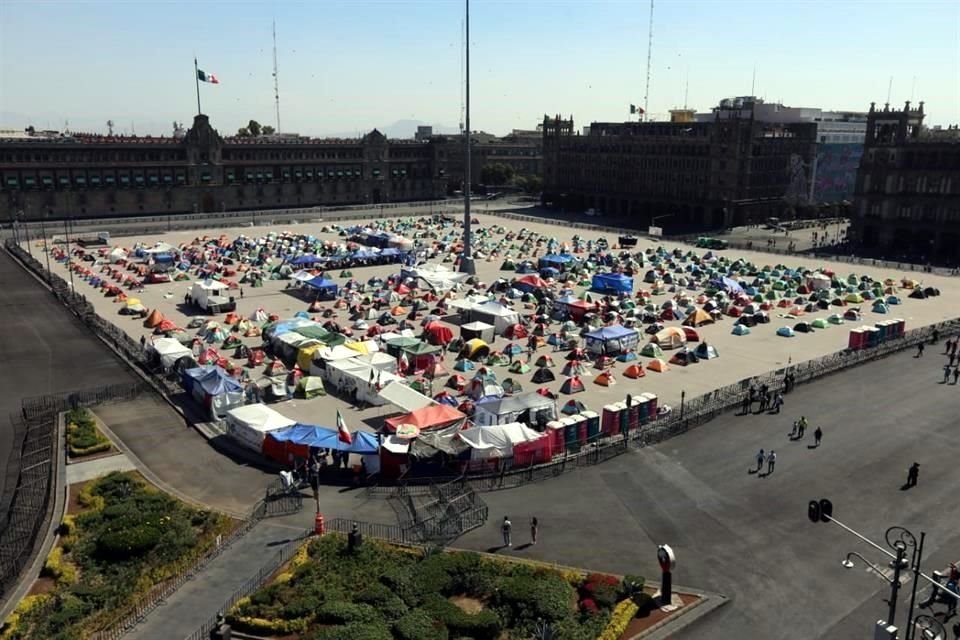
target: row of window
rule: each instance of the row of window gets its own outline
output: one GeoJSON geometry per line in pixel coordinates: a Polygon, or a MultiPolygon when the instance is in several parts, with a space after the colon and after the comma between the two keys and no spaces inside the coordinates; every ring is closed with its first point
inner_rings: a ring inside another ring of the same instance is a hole
{"type": "Polygon", "coordinates": [[[133,151],[121,150],[70,151],[52,154],[49,150],[9,151],[0,152],[0,161],[7,163],[50,163],[101,162],[185,162],[187,153],[182,149],[162,150],[164,151],[142,150],[133,151]]]}
{"type": "Polygon", "coordinates": [[[895,175],[887,175],[885,180],[875,179],[873,175],[867,173],[863,180],[863,193],[913,194],[933,194],[948,195],[952,193],[953,181],[952,176],[928,175],[913,176],[895,175]]]}
{"type": "Polygon", "coordinates": [[[939,222],[960,223],[960,208],[954,205],[940,204],[901,204],[897,206],[891,202],[875,202],[868,204],[864,201],[862,208],[868,218],[881,219],[879,218],[909,220],[927,222],[939,222]]]}
{"type": "MultiPolygon", "coordinates": [[[[186,173],[179,171],[175,173],[168,172],[143,174],[145,173],[112,172],[99,174],[83,174],[75,172],[72,176],[67,175],[49,176],[26,175],[22,177],[16,174],[7,173],[0,184],[4,190],[60,189],[81,189],[105,187],[153,187],[183,185],[188,183],[186,173]]],[[[211,176],[209,172],[202,172],[201,182],[211,182],[211,176]]]]}

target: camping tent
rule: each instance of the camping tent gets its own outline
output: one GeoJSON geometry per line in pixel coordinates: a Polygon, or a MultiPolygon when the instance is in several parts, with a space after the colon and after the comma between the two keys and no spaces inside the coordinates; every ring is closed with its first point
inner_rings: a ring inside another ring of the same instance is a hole
{"type": "Polygon", "coordinates": [[[632,364],[627,367],[624,371],[624,376],[634,379],[642,377],[646,375],[644,368],[641,364],[632,364]]]}
{"type": "Polygon", "coordinates": [[[652,342],[647,344],[642,348],[641,353],[642,356],[652,358],[663,358],[664,354],[661,348],[656,343],[652,342]]]}
{"type": "MultiPolygon", "coordinates": [[[[538,432],[519,422],[502,424],[482,427],[476,427],[459,432],[458,438],[470,446],[471,450],[471,459],[476,460],[514,456],[515,446],[524,443],[537,443],[537,449],[545,449],[549,452],[550,444],[549,438],[546,434],[538,432]]],[[[549,460],[549,453],[544,457],[549,460]]]]}
{"type": "Polygon", "coordinates": [[[556,419],[556,408],[552,399],[543,396],[535,392],[528,392],[522,394],[497,398],[484,398],[476,402],[473,419],[474,423],[480,426],[484,426],[521,421],[531,424],[556,419]]]}
{"type": "Polygon", "coordinates": [[[560,393],[571,394],[582,392],[585,390],[583,383],[579,376],[573,376],[566,379],[561,386],[560,393]]]}
{"type": "Polygon", "coordinates": [[[218,367],[198,367],[184,370],[182,378],[182,386],[196,401],[204,406],[209,412],[210,417],[217,419],[225,416],[227,411],[235,407],[242,406],[244,401],[243,387],[235,380],[218,367]]]}
{"type": "Polygon", "coordinates": [[[696,356],[701,359],[713,359],[719,357],[719,355],[715,347],[705,342],[698,344],[695,350],[696,356]]]}
{"type": "Polygon", "coordinates": [[[192,356],[192,351],[177,340],[173,338],[160,337],[153,340],[150,346],[156,353],[164,370],[170,370],[179,359],[186,356],[192,356]]]}
{"type": "Polygon", "coordinates": [[[550,382],[555,380],[555,376],[551,370],[545,367],[540,367],[535,372],[532,377],[532,382],[539,384],[550,382]]]}
{"type": "Polygon", "coordinates": [[[264,438],[267,433],[293,425],[295,421],[288,418],[261,403],[257,403],[233,408],[226,413],[227,434],[239,443],[259,453],[262,449],[262,445],[264,438]]]}
{"type": "Polygon", "coordinates": [[[611,371],[605,371],[595,378],[594,383],[603,386],[611,386],[616,384],[616,379],[611,371]]]}
{"type": "Polygon", "coordinates": [[[698,327],[707,324],[713,323],[713,319],[708,312],[702,309],[698,309],[690,314],[683,322],[684,325],[694,327],[698,327]]]}
{"type": "Polygon", "coordinates": [[[649,362],[647,366],[647,370],[651,371],[660,372],[665,372],[669,370],[669,367],[666,362],[659,358],[655,358],[649,362]]]}
{"type": "Polygon", "coordinates": [[[486,342],[490,342],[494,340],[495,336],[495,328],[493,325],[477,321],[460,326],[460,337],[467,341],[477,338],[486,342]]]}
{"type": "Polygon", "coordinates": [[[434,345],[447,345],[453,338],[453,332],[449,327],[436,321],[431,321],[423,328],[428,341],[434,345]]]}
{"type": "Polygon", "coordinates": [[[488,356],[490,352],[490,348],[485,341],[478,338],[476,338],[466,342],[464,349],[468,358],[474,361],[482,359],[488,356]]]}
{"type": "Polygon", "coordinates": [[[603,273],[592,276],[591,289],[598,293],[615,295],[632,293],[633,289],[633,279],[620,273],[603,273]]]}
{"type": "Polygon", "coordinates": [[[316,397],[326,394],[322,378],[318,376],[302,376],[297,382],[296,387],[296,391],[306,399],[310,399],[316,397]]]}
{"type": "Polygon", "coordinates": [[[585,335],[587,350],[595,354],[605,354],[614,355],[625,352],[637,345],[639,341],[639,333],[634,329],[629,329],[620,325],[613,325],[594,330],[585,335]]]}
{"type": "Polygon", "coordinates": [[[383,400],[408,412],[412,412],[424,407],[428,407],[434,404],[434,401],[403,383],[399,382],[392,382],[379,391],[379,395],[383,400]]]}
{"type": "Polygon", "coordinates": [[[657,343],[662,349],[672,349],[682,347],[686,342],[686,336],[682,329],[675,327],[667,327],[656,333],[652,339],[652,341],[657,343]]]}

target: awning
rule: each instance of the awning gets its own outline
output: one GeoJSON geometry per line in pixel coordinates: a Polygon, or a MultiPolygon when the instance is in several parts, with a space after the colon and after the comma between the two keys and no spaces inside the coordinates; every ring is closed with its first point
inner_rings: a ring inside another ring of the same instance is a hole
{"type": "Polygon", "coordinates": [[[436,404],[433,400],[403,384],[394,382],[386,385],[379,393],[381,398],[407,412],[412,412],[422,408],[436,404]]]}

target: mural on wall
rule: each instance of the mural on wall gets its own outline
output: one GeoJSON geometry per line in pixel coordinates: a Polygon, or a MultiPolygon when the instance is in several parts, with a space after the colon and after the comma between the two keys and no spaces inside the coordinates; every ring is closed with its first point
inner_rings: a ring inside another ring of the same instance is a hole
{"type": "Polygon", "coordinates": [[[788,185],[783,197],[787,204],[794,208],[806,204],[808,200],[809,190],[808,173],[810,169],[810,165],[804,162],[803,158],[798,154],[791,154],[786,171],[788,176],[788,185]]]}
{"type": "Polygon", "coordinates": [[[840,143],[836,144],[818,144],[816,173],[814,180],[814,200],[818,203],[836,203],[845,200],[851,201],[853,197],[857,171],[863,151],[863,144],[857,143],[840,143]]]}

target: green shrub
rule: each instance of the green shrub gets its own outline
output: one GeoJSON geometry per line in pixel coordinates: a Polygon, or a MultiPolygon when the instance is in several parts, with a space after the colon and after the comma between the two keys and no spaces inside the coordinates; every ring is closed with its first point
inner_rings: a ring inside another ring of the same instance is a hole
{"type": "Polygon", "coordinates": [[[499,636],[501,629],[501,621],[496,612],[489,609],[485,609],[474,614],[467,613],[459,607],[442,596],[435,594],[425,597],[423,609],[427,612],[436,620],[444,624],[449,630],[451,634],[467,636],[476,640],[493,640],[499,636]]]}
{"type": "Polygon", "coordinates": [[[331,601],[323,604],[316,612],[317,621],[324,624],[332,624],[339,625],[355,623],[369,623],[379,621],[380,617],[375,608],[366,604],[358,604],[342,601],[331,601]]]}
{"type": "Polygon", "coordinates": [[[498,589],[494,597],[496,602],[508,606],[514,618],[530,620],[542,619],[549,622],[559,620],[570,614],[576,595],[572,587],[558,575],[549,573],[539,577],[523,576],[504,578],[498,581],[498,589]]]}
{"type": "Polygon", "coordinates": [[[280,609],[278,613],[280,617],[287,620],[310,617],[321,607],[321,600],[312,594],[295,596],[284,604],[280,609]]]}
{"type": "Polygon", "coordinates": [[[437,622],[423,610],[414,610],[402,617],[394,626],[394,633],[399,640],[447,640],[449,635],[446,627],[442,624],[437,622]]]}
{"type": "Polygon", "coordinates": [[[393,593],[403,600],[410,607],[416,606],[422,601],[422,593],[414,586],[413,573],[406,567],[388,567],[379,577],[379,581],[393,593]]]}
{"type": "Polygon", "coordinates": [[[306,637],[305,640],[394,640],[389,628],[384,623],[371,623],[367,624],[353,624],[323,628],[306,637]]]}
{"type": "Polygon", "coordinates": [[[379,583],[371,583],[355,596],[354,601],[357,603],[367,604],[373,607],[387,620],[395,620],[401,617],[408,611],[408,607],[404,601],[383,584],[379,583]]]}
{"type": "Polygon", "coordinates": [[[621,587],[621,598],[632,598],[635,594],[642,593],[645,583],[645,578],[642,576],[627,574],[629,575],[624,576],[621,587]]]}
{"type": "Polygon", "coordinates": [[[107,531],[95,542],[98,555],[105,559],[122,561],[145,554],[159,544],[161,540],[161,533],[158,528],[151,526],[136,526],[136,527],[107,531]]]}

